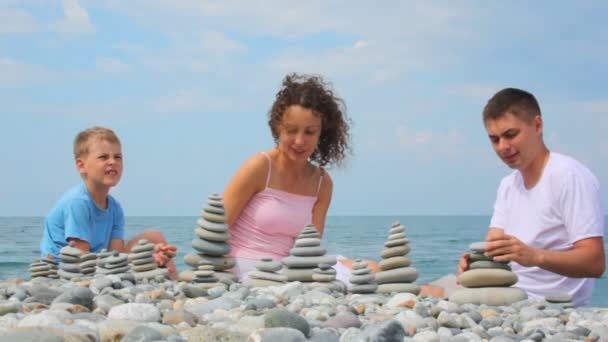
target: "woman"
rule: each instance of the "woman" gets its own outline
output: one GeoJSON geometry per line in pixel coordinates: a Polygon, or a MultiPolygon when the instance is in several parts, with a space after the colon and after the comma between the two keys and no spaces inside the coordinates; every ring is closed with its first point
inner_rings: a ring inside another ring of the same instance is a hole
{"type": "Polygon", "coordinates": [[[312,223],[322,235],[324,230],[326,215],[331,200],[333,184],[331,178],[323,167],[340,164],[349,152],[349,120],[346,115],[344,102],[334,94],[321,77],[291,74],[285,78],[269,113],[269,124],[276,146],[270,150],[254,155],[245,162],[227,185],[223,198],[231,234],[231,251],[229,255],[236,259],[235,273],[242,281],[247,277],[246,273],[253,269],[257,260],[263,256],[271,256],[277,261],[288,255],[295,238],[305,226],[312,223]]]}

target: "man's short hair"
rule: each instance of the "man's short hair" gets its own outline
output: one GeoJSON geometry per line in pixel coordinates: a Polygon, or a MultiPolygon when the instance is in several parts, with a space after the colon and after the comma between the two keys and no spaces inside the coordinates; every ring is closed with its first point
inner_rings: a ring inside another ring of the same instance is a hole
{"type": "Polygon", "coordinates": [[[484,125],[489,120],[495,120],[509,113],[522,120],[530,124],[536,115],[541,115],[541,111],[538,103],[535,97],[530,92],[515,88],[505,88],[496,93],[488,102],[484,108],[483,113],[483,119],[484,125]]]}
{"type": "Polygon", "coordinates": [[[120,141],[118,137],[115,132],[108,128],[100,127],[93,127],[82,131],[78,133],[74,141],[74,155],[75,159],[83,157],[87,155],[89,151],[89,143],[94,139],[98,139],[107,141],[111,143],[116,143],[120,144],[120,141]]]}

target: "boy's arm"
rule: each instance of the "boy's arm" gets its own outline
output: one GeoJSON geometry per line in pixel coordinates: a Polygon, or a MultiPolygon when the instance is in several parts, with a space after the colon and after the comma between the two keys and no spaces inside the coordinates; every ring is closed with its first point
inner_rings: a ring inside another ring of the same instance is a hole
{"type": "Polygon", "coordinates": [[[115,238],[110,241],[108,248],[109,251],[113,251],[115,250],[119,252],[120,253],[125,253],[127,252],[124,240],[115,238]]]}

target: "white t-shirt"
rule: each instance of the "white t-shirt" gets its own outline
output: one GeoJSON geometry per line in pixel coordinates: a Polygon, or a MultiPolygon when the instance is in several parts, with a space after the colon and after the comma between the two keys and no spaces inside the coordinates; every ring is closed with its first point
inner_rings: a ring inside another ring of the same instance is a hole
{"type": "MultiPolygon", "coordinates": [[[[571,157],[552,152],[539,181],[532,189],[526,190],[521,172],[515,171],[501,181],[498,192],[490,227],[503,229],[505,233],[516,237],[531,247],[553,250],[567,250],[572,248],[575,242],[586,238],[603,236],[604,228],[604,217],[600,197],[599,182],[589,169],[571,157]]],[[[566,292],[573,296],[575,305],[587,305],[590,300],[595,280],[591,278],[570,278],[536,267],[525,267],[511,261],[512,270],[517,274],[519,279],[516,286],[526,291],[530,298],[543,298],[547,294],[554,292],[566,292]]]]}

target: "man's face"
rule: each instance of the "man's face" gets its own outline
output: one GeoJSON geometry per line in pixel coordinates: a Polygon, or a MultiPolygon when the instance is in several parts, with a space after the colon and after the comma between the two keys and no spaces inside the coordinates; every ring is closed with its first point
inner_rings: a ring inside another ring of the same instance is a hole
{"type": "Polygon", "coordinates": [[[487,132],[495,152],[504,163],[511,168],[522,171],[529,167],[538,156],[542,146],[542,131],[543,125],[541,117],[538,115],[529,123],[517,117],[509,112],[501,117],[494,119],[490,119],[485,123],[487,132]]]}

